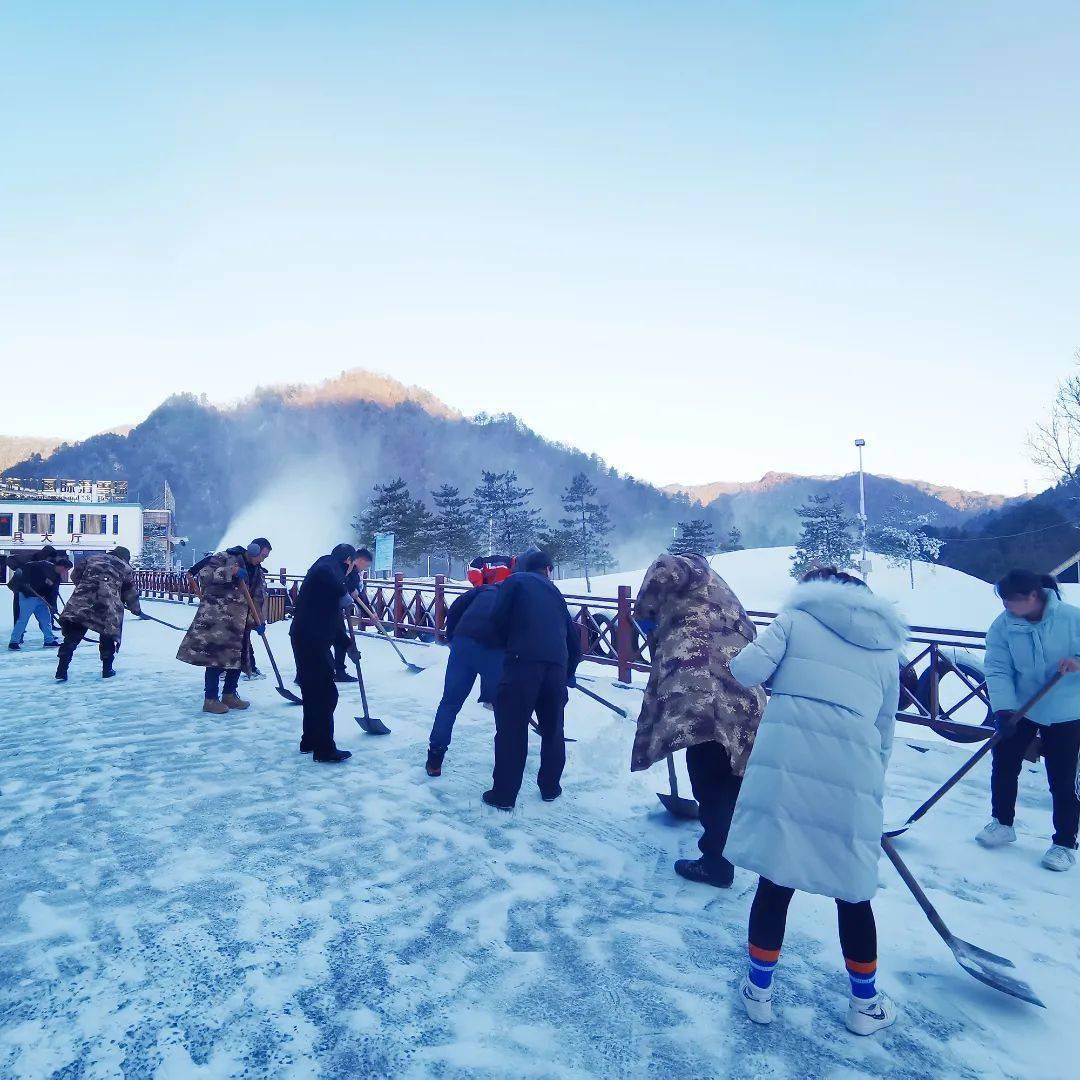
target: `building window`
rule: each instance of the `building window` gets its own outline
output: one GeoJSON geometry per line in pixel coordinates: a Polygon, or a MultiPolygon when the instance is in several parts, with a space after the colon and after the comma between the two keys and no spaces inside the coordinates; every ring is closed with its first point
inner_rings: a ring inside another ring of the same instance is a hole
{"type": "Polygon", "coordinates": [[[119,528],[119,516],[115,513],[112,518],[112,532],[114,536],[118,534],[119,528]]]}
{"type": "Polygon", "coordinates": [[[13,518],[12,514],[0,514],[0,537],[12,537],[12,532],[13,518]]]}
{"type": "Polygon", "coordinates": [[[75,529],[74,522],[75,518],[74,514],[70,513],[67,516],[67,529],[68,533],[74,535],[75,529]]]}
{"type": "Polygon", "coordinates": [[[103,535],[107,533],[107,515],[80,515],[80,532],[87,535],[103,535]]]}
{"type": "Polygon", "coordinates": [[[55,534],[56,524],[56,514],[49,514],[43,516],[47,517],[48,524],[47,531],[50,535],[55,534]]]}
{"type": "Polygon", "coordinates": [[[24,513],[18,513],[18,531],[21,533],[25,533],[29,531],[28,526],[28,515],[24,513]]]}

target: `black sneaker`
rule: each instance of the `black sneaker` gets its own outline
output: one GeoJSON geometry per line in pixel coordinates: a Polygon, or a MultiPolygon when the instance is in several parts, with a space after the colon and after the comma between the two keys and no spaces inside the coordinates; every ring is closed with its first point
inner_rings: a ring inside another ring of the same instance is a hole
{"type": "Polygon", "coordinates": [[[68,681],[68,669],[66,665],[59,665],[55,674],[55,681],[68,681]]]}
{"type": "Polygon", "coordinates": [[[725,860],[722,860],[723,865],[715,869],[707,865],[703,857],[696,860],[679,859],[675,862],[674,869],[677,874],[685,879],[719,888],[730,888],[734,880],[734,867],[725,860]]]}
{"type": "Polygon", "coordinates": [[[313,749],[309,745],[305,745],[302,740],[299,748],[299,752],[305,754],[309,753],[313,753],[313,749]]]}
{"type": "Polygon", "coordinates": [[[437,777],[441,776],[442,764],[446,750],[429,749],[425,766],[426,772],[429,777],[437,777]]]}
{"type": "Polygon", "coordinates": [[[42,648],[59,648],[61,643],[58,641],[52,641],[50,642],[44,642],[42,648]]]}
{"type": "Polygon", "coordinates": [[[114,677],[116,673],[110,661],[109,663],[103,664],[102,674],[102,678],[106,679],[114,677]]]}
{"type": "Polygon", "coordinates": [[[334,681],[338,683],[344,683],[355,682],[356,678],[348,673],[343,669],[335,671],[334,676],[334,681]]]}
{"type": "Polygon", "coordinates": [[[323,763],[340,763],[345,761],[352,756],[351,751],[345,750],[336,747],[328,751],[313,753],[313,761],[323,763]]]}
{"type": "Polygon", "coordinates": [[[19,651],[21,647],[19,643],[10,642],[7,648],[12,651],[19,651]]]}
{"type": "Polygon", "coordinates": [[[487,805],[502,811],[508,812],[514,810],[515,803],[504,803],[496,801],[493,790],[489,790],[482,793],[482,801],[487,805]]]}
{"type": "Polygon", "coordinates": [[[561,796],[562,792],[561,786],[550,792],[544,793],[546,792],[541,791],[541,797],[544,802],[552,802],[556,800],[561,796]]]}

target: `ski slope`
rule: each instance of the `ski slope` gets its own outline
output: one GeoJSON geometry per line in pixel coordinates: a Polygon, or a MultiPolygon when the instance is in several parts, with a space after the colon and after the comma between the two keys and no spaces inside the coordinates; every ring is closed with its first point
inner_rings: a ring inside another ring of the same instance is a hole
{"type": "MultiPolygon", "coordinates": [[[[319,766],[297,752],[300,718],[267,681],[240,683],[253,708],[221,718],[201,713],[201,672],[173,660],[179,635],[155,624],[128,622],[114,680],[102,683],[93,649],[83,645],[66,686],[52,681],[55,659],[30,632],[24,653],[0,653],[4,707],[0,776],[0,1077],[679,1077],[1072,1077],[1080,1054],[1080,941],[1076,919],[1080,872],[1057,876],[1037,867],[1051,827],[1044,779],[1031,768],[1023,775],[1018,844],[993,854],[970,842],[987,815],[987,767],[981,766],[899,845],[953,932],[1013,959],[1050,1007],[1041,1011],[994,992],[963,974],[887,864],[876,906],[881,944],[881,983],[901,1004],[901,1022],[882,1036],[860,1042],[841,1026],[847,991],[830,900],[797,897],[777,978],[778,1021],[768,1030],[751,1026],[733,994],[744,968],[746,922],[754,880],[741,870],[731,891],[715,891],[674,877],[671,862],[696,851],[697,827],[665,816],[653,792],[665,789],[664,769],[628,774],[633,726],[575,693],[568,713],[569,757],[563,800],[544,805],[532,783],[535,755],[515,814],[490,811],[478,801],[490,778],[492,717],[473,701],[463,711],[442,780],[422,772],[427,732],[441,688],[443,650],[411,648],[426,673],[408,676],[382,641],[362,646],[372,708],[394,731],[388,738],[364,737],[352,721],[360,695],[344,686],[337,717],[340,744],[355,750],[345,766],[319,766]]],[[[889,819],[904,815],[961,762],[965,750],[914,729],[898,739],[889,785],[889,819]]],[[[610,673],[594,668],[593,688],[633,708],[640,695],[611,686],[610,673]]],[[[268,632],[284,671],[292,673],[284,625],[268,632]]],[[[186,607],[151,602],[147,609],[174,622],[191,618],[186,607]]]]}

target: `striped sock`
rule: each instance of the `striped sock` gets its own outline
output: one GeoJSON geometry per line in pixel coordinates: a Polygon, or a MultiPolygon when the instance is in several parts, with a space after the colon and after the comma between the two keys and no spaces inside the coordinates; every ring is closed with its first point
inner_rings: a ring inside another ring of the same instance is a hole
{"type": "Polygon", "coordinates": [[[778,962],[780,950],[768,950],[760,948],[750,942],[749,947],[750,960],[748,976],[751,983],[761,989],[770,989],[774,971],[778,962]]]}
{"type": "Polygon", "coordinates": [[[877,965],[877,961],[861,962],[845,959],[846,966],[849,977],[852,997],[863,999],[872,999],[877,993],[875,984],[877,965]]]}

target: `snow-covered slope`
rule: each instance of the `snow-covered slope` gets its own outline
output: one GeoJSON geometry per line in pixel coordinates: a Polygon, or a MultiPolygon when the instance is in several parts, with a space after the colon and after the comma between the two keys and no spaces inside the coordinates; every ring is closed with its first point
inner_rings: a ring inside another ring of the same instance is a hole
{"type": "MultiPolygon", "coordinates": [[[[947,567],[918,563],[915,567],[915,589],[911,587],[907,568],[890,567],[882,556],[871,556],[873,568],[867,582],[874,591],[896,602],[910,624],[948,628],[985,630],[1000,611],[1002,606],[988,583],[947,567]]],[[[792,547],[751,549],[712,556],[711,564],[736,592],[747,609],[774,612],[780,609],[795,583],[790,575],[792,547]]],[[[619,585],[628,585],[636,592],[645,573],[643,569],[591,578],[592,593],[613,597],[619,585]]],[[[567,579],[557,583],[566,594],[585,593],[584,579],[567,579]]]]}
{"type": "MultiPolygon", "coordinates": [[[[1018,845],[992,854],[970,842],[987,814],[987,767],[980,766],[900,843],[902,852],[955,933],[1010,957],[1050,1005],[1045,1012],[1001,996],[962,973],[888,865],[876,906],[881,946],[881,980],[903,1009],[896,1028],[861,1042],[841,1027],[846,987],[830,900],[797,897],[777,981],[778,1020],[769,1030],[750,1025],[733,996],[745,963],[746,919],[755,881],[741,871],[731,891],[719,892],[674,877],[672,860],[695,853],[697,826],[666,817],[653,792],[667,789],[663,768],[631,776],[628,767],[633,726],[576,693],[569,704],[565,797],[544,805],[533,786],[536,744],[517,812],[506,816],[479,803],[490,780],[492,719],[473,701],[464,708],[442,780],[423,775],[424,747],[442,681],[443,649],[411,649],[429,671],[410,678],[381,641],[362,646],[372,708],[394,731],[386,738],[365,737],[351,721],[359,703],[355,687],[342,687],[337,740],[356,754],[344,767],[320,766],[296,752],[301,715],[277,696],[270,681],[240,683],[253,708],[221,718],[201,714],[201,672],[174,661],[178,634],[153,623],[128,623],[114,681],[102,682],[92,647],[82,646],[66,686],[52,682],[53,652],[0,653],[4,709],[0,750],[0,1077],[46,1077],[604,1077],[1071,1077],[1080,1054],[1077,907],[1080,873],[1056,876],[1037,867],[1051,827],[1044,780],[1033,767],[1023,774],[1018,845]]],[[[898,740],[889,782],[890,819],[908,811],[961,762],[964,750],[915,730],[898,740]]],[[[592,687],[632,709],[640,697],[594,667],[592,687]]],[[[287,679],[292,673],[285,626],[268,632],[287,679]]],[[[181,623],[191,609],[153,602],[148,610],[181,623]]]]}

